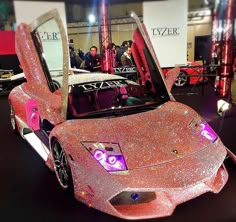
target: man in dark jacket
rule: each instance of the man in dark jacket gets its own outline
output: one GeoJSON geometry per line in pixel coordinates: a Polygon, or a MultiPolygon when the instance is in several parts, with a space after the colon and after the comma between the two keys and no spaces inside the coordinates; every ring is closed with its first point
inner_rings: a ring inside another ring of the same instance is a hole
{"type": "Polygon", "coordinates": [[[85,69],[92,72],[101,71],[101,64],[100,57],[97,53],[97,48],[96,46],[92,46],[91,48],[90,46],[90,50],[85,56],[85,69]]]}
{"type": "Polygon", "coordinates": [[[121,61],[121,57],[124,53],[126,50],[126,46],[127,48],[128,42],[127,41],[123,41],[123,42],[119,50],[119,52],[118,50],[115,58],[116,64],[116,66],[120,67],[118,66],[122,66],[121,61]]]}
{"type": "Polygon", "coordinates": [[[125,51],[121,57],[121,65],[124,66],[129,66],[127,67],[134,65],[132,59],[132,55],[131,57],[132,52],[131,47],[127,46],[125,49],[125,51]]]}

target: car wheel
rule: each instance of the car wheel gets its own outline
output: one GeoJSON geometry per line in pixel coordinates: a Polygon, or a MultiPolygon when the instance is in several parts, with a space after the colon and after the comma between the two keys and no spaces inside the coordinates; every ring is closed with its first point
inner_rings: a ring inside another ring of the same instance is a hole
{"type": "Polygon", "coordinates": [[[61,187],[65,190],[72,192],[73,190],[73,182],[71,172],[71,170],[67,159],[66,154],[64,150],[60,144],[59,141],[55,140],[53,143],[52,148],[52,153],[54,165],[54,169],[56,174],[57,179],[61,187]]]}
{"type": "Polygon", "coordinates": [[[19,133],[16,120],[14,108],[13,107],[11,103],[10,106],[10,117],[11,125],[13,130],[16,134],[20,134],[19,133]]]}
{"type": "Polygon", "coordinates": [[[180,71],[180,73],[176,79],[175,83],[174,84],[175,86],[180,87],[181,87],[187,84],[189,79],[188,79],[189,77],[187,73],[183,71],[180,71]]]}

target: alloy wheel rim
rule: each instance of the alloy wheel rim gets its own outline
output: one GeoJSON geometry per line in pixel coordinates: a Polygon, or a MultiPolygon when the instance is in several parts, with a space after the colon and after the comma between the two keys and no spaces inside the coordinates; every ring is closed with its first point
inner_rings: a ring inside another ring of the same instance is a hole
{"type": "Polygon", "coordinates": [[[187,82],[188,76],[184,73],[180,73],[175,82],[175,85],[178,86],[184,86],[187,82]]]}
{"type": "Polygon", "coordinates": [[[14,131],[15,129],[16,131],[16,124],[15,117],[15,113],[13,108],[11,104],[10,113],[11,124],[14,131]]]}
{"type": "Polygon", "coordinates": [[[64,151],[59,144],[59,143],[56,142],[53,148],[53,153],[54,167],[56,174],[56,175],[61,186],[65,189],[67,189],[69,185],[69,177],[68,170],[69,168],[68,163],[66,157],[66,155],[64,151]]]}

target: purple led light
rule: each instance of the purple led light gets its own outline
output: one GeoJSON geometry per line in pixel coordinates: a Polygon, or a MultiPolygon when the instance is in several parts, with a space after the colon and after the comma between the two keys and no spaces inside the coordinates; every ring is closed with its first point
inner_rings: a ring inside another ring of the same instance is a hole
{"type": "Polygon", "coordinates": [[[99,149],[98,149],[96,150],[95,150],[93,155],[95,159],[99,161],[99,162],[106,170],[110,172],[114,171],[118,171],[127,170],[126,166],[125,161],[122,155],[108,155],[106,152],[99,149]]]}
{"type": "Polygon", "coordinates": [[[104,155],[105,155],[103,151],[99,150],[96,150],[94,153],[94,155],[95,159],[99,161],[103,159],[104,159],[104,155]]]}
{"type": "Polygon", "coordinates": [[[115,156],[109,156],[107,159],[108,163],[112,165],[114,165],[117,161],[117,157],[115,156]]]}
{"type": "Polygon", "coordinates": [[[202,128],[201,133],[201,135],[205,137],[207,139],[213,142],[217,139],[217,135],[215,133],[208,124],[204,123],[201,123],[202,128]]]}
{"type": "Polygon", "coordinates": [[[107,170],[111,172],[114,171],[118,171],[127,170],[125,161],[123,155],[116,155],[112,157],[115,157],[116,161],[115,159],[116,162],[111,164],[111,163],[108,162],[109,157],[108,156],[107,162],[107,166],[108,166],[107,170]]]}

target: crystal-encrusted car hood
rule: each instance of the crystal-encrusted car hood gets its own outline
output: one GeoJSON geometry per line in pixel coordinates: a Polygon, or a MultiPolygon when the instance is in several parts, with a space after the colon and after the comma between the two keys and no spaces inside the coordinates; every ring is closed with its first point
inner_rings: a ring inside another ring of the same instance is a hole
{"type": "Polygon", "coordinates": [[[201,131],[199,124],[191,124],[198,115],[188,107],[182,104],[175,102],[169,102],[153,111],[151,111],[140,114],[128,116],[127,118],[115,118],[110,120],[117,140],[119,143],[126,158],[126,162],[131,169],[149,166],[163,163],[175,160],[176,159],[182,158],[204,149],[212,143],[200,134],[200,129],[201,131]]]}
{"type": "Polygon", "coordinates": [[[62,132],[66,130],[70,134],[72,143],[69,147],[74,147],[73,150],[80,146],[81,141],[86,142],[104,142],[119,143],[121,149],[129,169],[140,168],[164,163],[188,156],[207,148],[208,146],[212,145],[212,142],[201,135],[199,123],[197,123],[196,119],[202,120],[195,111],[183,104],[176,102],[168,102],[154,110],[130,115],[119,117],[104,118],[84,119],[70,120],[63,123],[62,132]]]}

